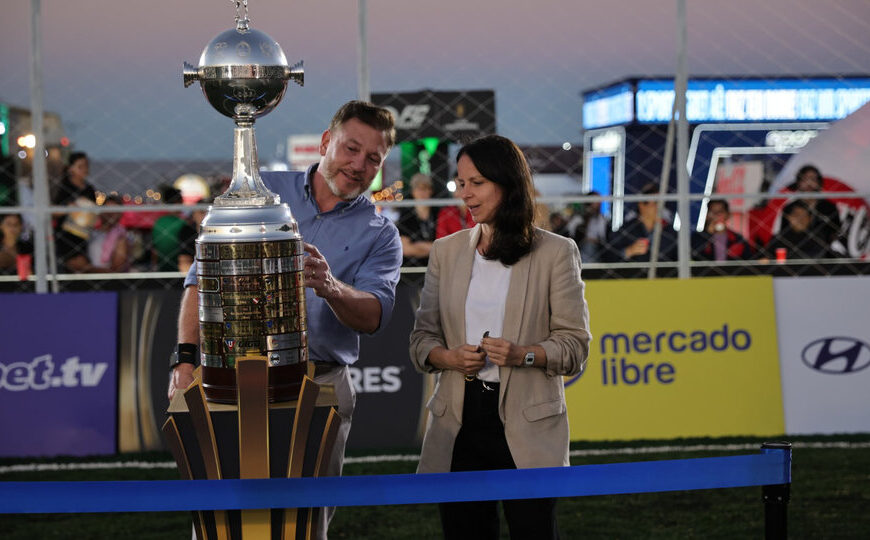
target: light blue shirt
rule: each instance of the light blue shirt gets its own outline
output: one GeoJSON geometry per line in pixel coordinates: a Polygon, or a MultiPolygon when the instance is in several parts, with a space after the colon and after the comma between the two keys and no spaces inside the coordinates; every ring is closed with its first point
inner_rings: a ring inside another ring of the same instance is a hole
{"type": "MultiPolygon", "coordinates": [[[[374,206],[364,194],[351,201],[341,201],[330,212],[321,212],[312,194],[311,183],[316,165],[303,172],[260,172],[266,186],[289,205],[304,241],[315,245],[325,258],[334,277],[357,289],[374,295],[381,303],[381,316],[378,331],[386,326],[393,310],[396,286],[399,280],[402,257],[401,241],[396,227],[389,219],[378,214],[374,206]]],[[[324,299],[317,296],[311,288],[305,288],[308,336],[309,360],[353,364],[359,358],[359,332],[342,325],[324,299]]],[[[184,282],[185,286],[197,284],[195,262],[184,282]]]]}

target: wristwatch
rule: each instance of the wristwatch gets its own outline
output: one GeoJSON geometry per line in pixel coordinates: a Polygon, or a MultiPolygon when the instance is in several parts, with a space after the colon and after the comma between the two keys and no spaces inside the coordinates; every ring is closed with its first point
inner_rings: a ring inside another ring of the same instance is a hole
{"type": "Polygon", "coordinates": [[[528,352],[527,354],[526,352],[522,365],[525,367],[531,367],[534,365],[535,359],[535,353],[533,352],[528,352]]]}
{"type": "Polygon", "coordinates": [[[187,363],[197,367],[199,363],[198,345],[187,343],[179,343],[171,355],[169,365],[170,371],[175,369],[175,367],[182,363],[187,363]]]}

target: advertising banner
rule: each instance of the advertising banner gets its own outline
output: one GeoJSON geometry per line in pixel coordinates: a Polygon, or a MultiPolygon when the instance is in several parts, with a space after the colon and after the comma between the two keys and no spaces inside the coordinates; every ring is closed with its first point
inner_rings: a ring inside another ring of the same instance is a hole
{"type": "Polygon", "coordinates": [[[851,432],[870,432],[870,322],[870,280],[866,277],[777,278],[774,282],[786,428],[787,434],[825,434],[851,432]]]}
{"type": "Polygon", "coordinates": [[[493,90],[438,91],[422,90],[415,92],[383,93],[373,93],[371,99],[374,104],[390,109],[394,115],[397,141],[402,142],[432,137],[444,140],[458,140],[462,138],[494,133],[496,125],[495,99],[493,90]]]}
{"type": "Polygon", "coordinates": [[[411,363],[409,355],[409,339],[414,323],[413,300],[418,291],[415,287],[402,283],[397,286],[394,309],[388,326],[373,336],[361,336],[359,361],[349,368],[351,381],[356,391],[357,401],[347,445],[349,449],[399,448],[417,446],[420,441],[421,423],[425,418],[422,414],[426,377],[415,370],[411,363]]]}
{"type": "Polygon", "coordinates": [[[747,277],[743,278],[701,278],[689,280],[621,281],[596,281],[586,284],[593,338],[586,372],[575,380],[565,380],[572,440],[597,440],[782,434],[784,429],[777,346],[772,277],[747,277]]]}
{"type": "Polygon", "coordinates": [[[3,294],[0,316],[0,416],[0,456],[9,457],[68,455],[110,454],[116,452],[116,373],[117,339],[117,294],[109,292],[98,293],[32,294],[3,294]]]}

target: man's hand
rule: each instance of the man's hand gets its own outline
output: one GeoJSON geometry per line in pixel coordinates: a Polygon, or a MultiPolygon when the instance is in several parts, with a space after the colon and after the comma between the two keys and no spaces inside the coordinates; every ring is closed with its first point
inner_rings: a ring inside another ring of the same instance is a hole
{"type": "Polygon", "coordinates": [[[183,391],[192,383],[194,378],[193,376],[194,366],[188,363],[180,363],[175,367],[171,373],[168,389],[168,398],[171,401],[176,391],[179,390],[183,391]]]}
{"type": "Polygon", "coordinates": [[[640,238],[636,240],[624,250],[625,256],[626,258],[630,258],[639,255],[644,255],[649,251],[649,247],[650,243],[648,238],[640,238]]]}
{"type": "Polygon", "coordinates": [[[305,242],[303,246],[308,255],[305,259],[303,268],[304,286],[312,288],[317,296],[327,299],[327,300],[339,293],[339,284],[332,274],[328,263],[325,258],[314,245],[305,242]]]}

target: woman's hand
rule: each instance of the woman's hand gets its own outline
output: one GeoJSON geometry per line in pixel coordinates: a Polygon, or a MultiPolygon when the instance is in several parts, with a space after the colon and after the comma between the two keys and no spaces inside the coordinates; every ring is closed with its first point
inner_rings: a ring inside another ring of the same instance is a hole
{"type": "Polygon", "coordinates": [[[479,347],[473,345],[465,344],[449,350],[441,347],[437,347],[430,352],[429,361],[433,366],[439,369],[448,369],[458,371],[466,376],[471,376],[475,375],[484,367],[486,353],[479,347]]]}
{"type": "Polygon", "coordinates": [[[526,353],[526,349],[507,340],[500,338],[487,337],[482,339],[481,343],[481,347],[488,358],[495,365],[508,367],[521,365],[526,353]]]}

